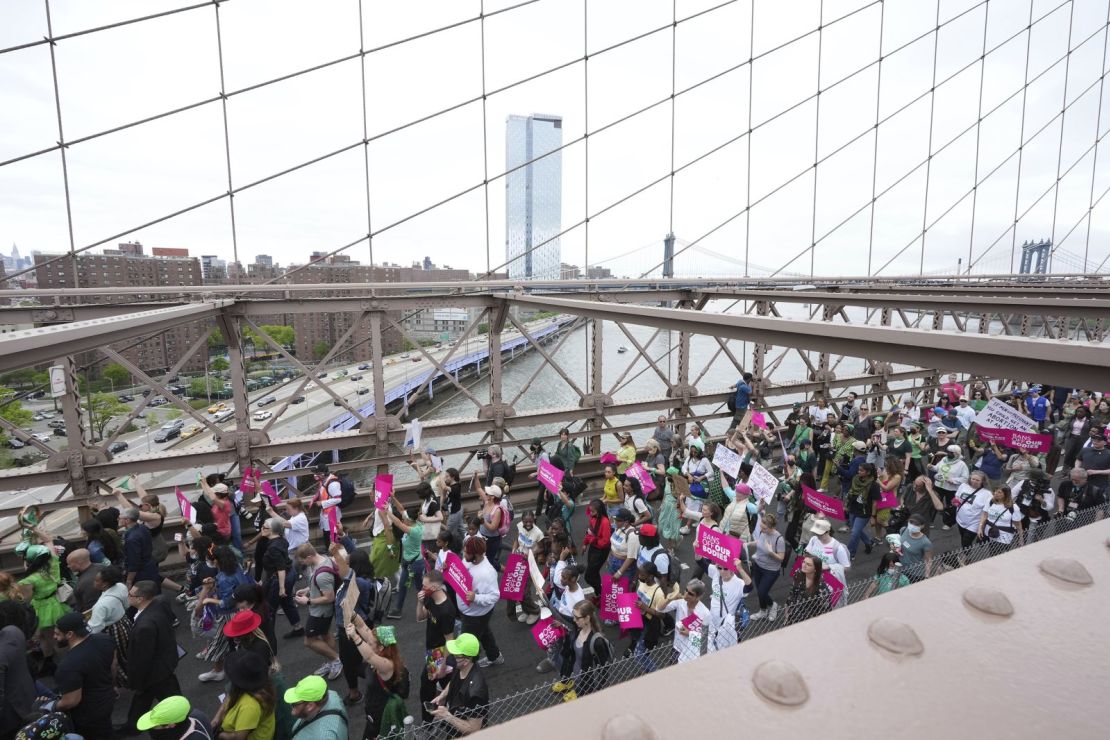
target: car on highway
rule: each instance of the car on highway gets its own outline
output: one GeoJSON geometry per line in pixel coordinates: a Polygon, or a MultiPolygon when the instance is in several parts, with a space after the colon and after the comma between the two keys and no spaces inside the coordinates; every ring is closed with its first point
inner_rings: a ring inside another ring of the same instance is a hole
{"type": "Polygon", "coordinates": [[[339,400],[333,400],[333,405],[336,406],[341,406],[343,405],[341,401],[339,400]]]}
{"type": "Polygon", "coordinates": [[[216,414],[226,409],[227,408],[226,404],[222,403],[218,403],[212,405],[208,407],[207,412],[210,414],[216,414]]]}
{"type": "Polygon", "coordinates": [[[363,375],[353,375],[348,378],[348,379],[353,382],[359,381],[363,379],[363,375]]]}
{"type": "Polygon", "coordinates": [[[341,370],[336,373],[337,377],[344,377],[348,375],[348,371],[346,370],[341,370]]]}
{"type": "Polygon", "coordinates": [[[46,426],[53,429],[60,428],[64,428],[65,424],[64,420],[53,420],[48,422],[46,426]]]}
{"type": "Polygon", "coordinates": [[[215,415],[215,421],[219,423],[227,421],[231,419],[235,416],[235,410],[232,408],[228,408],[221,411],[215,415]]]}
{"type": "Polygon", "coordinates": [[[373,364],[369,363],[364,363],[357,366],[357,369],[361,371],[367,370],[371,368],[373,364]]]}
{"type": "Polygon", "coordinates": [[[357,395],[364,395],[369,393],[371,389],[367,388],[361,388],[357,390],[357,395]]]}
{"type": "Polygon", "coordinates": [[[421,356],[414,356],[411,358],[412,362],[419,362],[423,359],[422,358],[421,356]]]}
{"type": "Polygon", "coordinates": [[[276,396],[270,395],[263,398],[256,403],[257,407],[264,407],[272,404],[276,402],[276,396]]]}
{"type": "Polygon", "coordinates": [[[128,449],[128,443],[124,441],[118,441],[111,444],[108,449],[108,452],[112,454],[117,454],[128,449]]]}
{"type": "Polygon", "coordinates": [[[168,429],[164,428],[160,428],[153,440],[157,443],[164,443],[181,435],[181,428],[177,427],[175,427],[168,429]]]}
{"type": "Polygon", "coordinates": [[[53,419],[56,415],[55,413],[48,411],[39,412],[44,419],[53,419]]]}
{"type": "Polygon", "coordinates": [[[411,355],[409,353],[405,353],[401,355],[401,359],[406,359],[410,358],[411,355]]]}
{"type": "Polygon", "coordinates": [[[198,434],[202,431],[200,426],[194,424],[182,430],[181,435],[181,439],[187,439],[192,437],[198,434]]]}
{"type": "Polygon", "coordinates": [[[148,406],[152,407],[156,407],[164,405],[169,402],[162,396],[157,396],[149,401],[148,406]]]}
{"type": "Polygon", "coordinates": [[[294,404],[298,404],[303,403],[307,400],[305,396],[297,396],[289,403],[294,404]]]}
{"type": "Polygon", "coordinates": [[[256,421],[263,421],[268,419],[272,417],[273,413],[268,410],[258,411],[252,417],[256,421]]]}
{"type": "Polygon", "coordinates": [[[122,395],[117,396],[117,400],[122,403],[127,403],[132,402],[136,399],[133,396],[125,394],[120,394],[122,395]]]}
{"type": "Polygon", "coordinates": [[[21,449],[27,446],[27,444],[19,439],[14,437],[11,437],[8,442],[8,446],[12,449],[21,449]]]}

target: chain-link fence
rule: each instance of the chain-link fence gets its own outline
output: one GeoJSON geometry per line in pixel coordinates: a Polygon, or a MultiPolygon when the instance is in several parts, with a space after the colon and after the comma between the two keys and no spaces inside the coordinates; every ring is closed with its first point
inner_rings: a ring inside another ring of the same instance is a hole
{"type": "MultiPolygon", "coordinates": [[[[897,575],[878,575],[862,579],[832,590],[832,595],[802,596],[777,606],[775,618],[752,619],[743,615],[736,617],[737,631],[741,643],[782,628],[874,596],[921,581],[1037,541],[1064,534],[1108,517],[1109,506],[1100,505],[1041,523],[1012,536],[1012,542],[980,541],[968,547],[934,554],[927,573],[925,563],[898,569],[897,575]]],[[[622,655],[626,641],[613,645],[617,658],[607,665],[575,677],[573,687],[568,687],[558,672],[537,686],[489,702],[486,708],[485,725],[497,724],[574,699],[584,694],[611,686],[669,666],[676,662],[676,652],[669,635],[656,647],[638,654],[622,655]]],[[[387,736],[391,738],[412,737],[426,740],[458,736],[446,721],[438,720],[418,726],[414,723],[405,732],[387,736]]]]}

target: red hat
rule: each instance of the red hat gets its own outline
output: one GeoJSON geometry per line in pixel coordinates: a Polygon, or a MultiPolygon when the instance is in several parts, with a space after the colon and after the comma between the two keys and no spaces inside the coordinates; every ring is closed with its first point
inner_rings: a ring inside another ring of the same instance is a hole
{"type": "Polygon", "coordinates": [[[251,633],[261,625],[261,616],[250,609],[238,612],[225,624],[223,630],[226,637],[233,638],[239,637],[251,633]]]}
{"type": "Polygon", "coordinates": [[[657,527],[653,524],[643,524],[639,529],[639,534],[649,536],[657,536],[657,527]]]}

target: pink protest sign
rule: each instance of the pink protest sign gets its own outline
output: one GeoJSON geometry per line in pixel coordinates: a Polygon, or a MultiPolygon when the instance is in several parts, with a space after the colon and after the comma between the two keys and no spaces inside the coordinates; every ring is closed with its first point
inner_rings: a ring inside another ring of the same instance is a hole
{"type": "Polygon", "coordinates": [[[599,612],[599,616],[602,620],[617,621],[617,596],[628,591],[628,578],[615,579],[612,575],[605,573],[602,577],[602,591],[599,612]]]}
{"type": "Polygon", "coordinates": [[[340,528],[338,514],[338,506],[334,506],[327,509],[327,514],[329,525],[330,540],[333,542],[338,540],[339,535],[338,534],[340,528]]]}
{"type": "Polygon", "coordinates": [[[702,619],[701,621],[695,613],[691,613],[679,623],[690,632],[695,633],[700,631],[703,625],[702,619]]]}
{"type": "Polygon", "coordinates": [[[252,496],[258,489],[258,471],[248,466],[243,472],[243,476],[239,486],[240,491],[245,495],[252,496]]]}
{"type": "Polygon", "coordinates": [[[695,548],[695,555],[705,558],[716,564],[729,570],[734,570],[734,560],[739,557],[743,546],[742,540],[699,524],[695,548]]]}
{"type": "Polygon", "coordinates": [[[843,502],[837,499],[819,492],[807,486],[802,485],[804,504],[818,512],[822,513],[826,516],[842,520],[846,520],[845,512],[843,502]]]}
{"type": "Polygon", "coordinates": [[[767,423],[765,415],[761,412],[754,412],[751,417],[750,421],[752,425],[762,429],[767,429],[767,423]]]}
{"type": "Polygon", "coordinates": [[[554,644],[566,634],[565,628],[550,616],[537,622],[531,629],[532,634],[538,645],[545,650],[554,644]]]}
{"type": "Polygon", "coordinates": [[[894,508],[898,506],[898,499],[895,491],[882,491],[880,501],[876,503],[876,508],[881,509],[894,508]]]}
{"type": "Polygon", "coordinates": [[[374,489],[375,491],[375,507],[380,510],[386,509],[393,492],[393,476],[390,474],[380,474],[375,477],[374,489]]]}
{"type": "Polygon", "coordinates": [[[448,552],[444,559],[443,574],[445,582],[450,585],[465,603],[470,604],[467,594],[472,590],[472,576],[459,556],[452,552],[448,552]]]}
{"type": "Polygon", "coordinates": [[[537,478],[544,487],[553,494],[558,493],[564,475],[564,471],[560,470],[545,460],[540,459],[537,466],[537,478]]]}
{"type": "Polygon", "coordinates": [[[195,525],[197,521],[196,511],[188,500],[181,491],[179,487],[175,487],[175,493],[184,519],[195,525]]]}
{"type": "Polygon", "coordinates": [[[271,506],[275,507],[280,503],[280,499],[273,485],[268,479],[262,482],[261,487],[263,495],[269,499],[271,506]]]}
{"type": "Polygon", "coordinates": [[[623,593],[616,596],[616,602],[617,620],[623,630],[634,629],[641,629],[643,625],[642,615],[637,605],[638,597],[637,593],[623,593]]]}
{"type": "Polygon", "coordinates": [[[979,427],[978,432],[981,438],[987,441],[1018,449],[1028,450],[1040,453],[1045,453],[1049,451],[1051,446],[1052,436],[1044,434],[1036,434],[1008,429],[979,427]]]}
{"type": "Polygon", "coordinates": [[[526,557],[520,553],[513,553],[508,556],[506,564],[503,569],[500,584],[500,594],[503,599],[516,602],[522,602],[525,593],[528,565],[526,557]]]}
{"type": "Polygon", "coordinates": [[[639,462],[635,462],[626,469],[626,476],[636,479],[640,484],[643,494],[647,494],[655,490],[656,487],[649,473],[639,462]]]}

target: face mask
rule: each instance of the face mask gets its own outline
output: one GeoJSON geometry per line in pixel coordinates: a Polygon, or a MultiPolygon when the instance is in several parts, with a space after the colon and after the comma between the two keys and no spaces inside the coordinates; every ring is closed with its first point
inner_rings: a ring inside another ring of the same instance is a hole
{"type": "Polygon", "coordinates": [[[907,524],[907,531],[912,534],[916,534],[920,532],[922,528],[920,526],[913,524],[907,524]]]}

